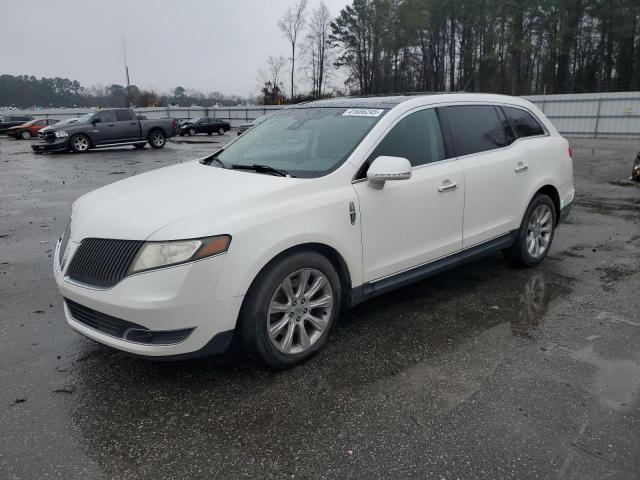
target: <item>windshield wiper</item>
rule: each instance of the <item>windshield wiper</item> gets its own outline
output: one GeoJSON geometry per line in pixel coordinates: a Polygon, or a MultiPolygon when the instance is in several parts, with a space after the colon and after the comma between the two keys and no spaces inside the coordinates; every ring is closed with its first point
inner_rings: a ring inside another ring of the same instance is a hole
{"type": "Polygon", "coordinates": [[[224,168],[228,168],[228,165],[224,162],[222,161],[218,158],[214,156],[209,156],[211,157],[206,158],[203,163],[207,164],[205,165],[210,165],[214,162],[216,162],[220,167],[224,168]]]}
{"type": "Polygon", "coordinates": [[[270,173],[276,175],[285,177],[292,176],[287,170],[279,169],[267,165],[259,164],[246,165],[236,164],[231,164],[230,168],[234,169],[247,170],[252,170],[258,172],[270,173]]]}

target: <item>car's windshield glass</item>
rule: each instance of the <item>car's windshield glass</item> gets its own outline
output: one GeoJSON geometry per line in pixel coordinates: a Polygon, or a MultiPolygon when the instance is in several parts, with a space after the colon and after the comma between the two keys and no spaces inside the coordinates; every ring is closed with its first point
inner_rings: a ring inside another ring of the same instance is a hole
{"type": "Polygon", "coordinates": [[[77,123],[85,123],[89,122],[89,121],[94,114],[93,111],[92,113],[88,113],[82,116],[77,119],[77,123]]]}
{"type": "Polygon", "coordinates": [[[310,178],[321,176],[335,169],[343,162],[386,111],[382,109],[366,109],[325,107],[288,109],[275,114],[246,132],[233,143],[217,154],[217,158],[228,165],[238,165],[249,166],[257,164],[287,171],[293,176],[310,178]]]}

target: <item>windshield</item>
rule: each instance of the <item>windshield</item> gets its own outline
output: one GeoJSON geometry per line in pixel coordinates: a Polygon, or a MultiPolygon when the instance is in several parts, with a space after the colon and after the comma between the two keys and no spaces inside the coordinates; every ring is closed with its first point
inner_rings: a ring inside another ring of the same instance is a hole
{"type": "Polygon", "coordinates": [[[248,166],[259,164],[289,172],[292,176],[310,178],[325,175],[342,164],[359,143],[386,111],[381,109],[362,109],[327,107],[317,108],[310,107],[284,110],[270,117],[249,130],[225,149],[216,154],[216,158],[229,166],[236,165],[248,166]]]}
{"type": "Polygon", "coordinates": [[[77,123],[85,123],[89,122],[89,121],[94,114],[94,112],[90,112],[92,113],[88,113],[82,116],[77,119],[77,123]]]}

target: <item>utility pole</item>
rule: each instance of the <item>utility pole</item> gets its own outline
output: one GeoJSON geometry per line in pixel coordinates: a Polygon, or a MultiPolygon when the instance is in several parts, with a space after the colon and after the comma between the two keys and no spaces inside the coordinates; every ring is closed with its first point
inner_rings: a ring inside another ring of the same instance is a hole
{"type": "Polygon", "coordinates": [[[126,53],[126,41],[123,37],[122,41],[123,47],[123,55],[126,77],[127,85],[126,106],[128,109],[131,105],[131,97],[130,82],[126,53]]]}

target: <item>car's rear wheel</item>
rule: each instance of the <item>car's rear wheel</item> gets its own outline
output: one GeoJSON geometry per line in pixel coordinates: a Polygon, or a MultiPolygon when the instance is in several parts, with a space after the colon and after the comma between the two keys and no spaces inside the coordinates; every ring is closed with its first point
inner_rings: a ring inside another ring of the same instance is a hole
{"type": "Polygon", "coordinates": [[[196,130],[194,128],[190,128],[188,131],[189,136],[195,136],[196,134],[196,130]]]}
{"type": "Polygon", "coordinates": [[[90,146],[90,142],[89,138],[85,135],[81,134],[77,134],[72,136],[70,140],[70,147],[74,152],[79,153],[83,153],[89,150],[90,146]]]}
{"type": "Polygon", "coordinates": [[[222,127],[221,126],[218,130],[218,134],[220,135],[224,135],[225,131],[226,130],[222,127]]]}
{"type": "Polygon", "coordinates": [[[155,149],[159,149],[164,147],[166,143],[166,136],[162,131],[158,130],[153,130],[149,135],[148,142],[151,147],[155,149]]]}
{"type": "Polygon", "coordinates": [[[282,369],[291,367],[306,360],[316,353],[326,344],[338,317],[341,305],[341,284],[339,276],[331,262],[325,257],[313,251],[304,251],[282,258],[266,268],[258,277],[249,291],[242,310],[241,321],[243,344],[248,354],[273,368],[282,369]]]}
{"type": "Polygon", "coordinates": [[[508,261],[515,266],[524,267],[532,267],[540,263],[547,255],[551,246],[557,222],[554,204],[550,197],[544,194],[537,194],[531,202],[525,214],[518,233],[518,237],[512,247],[503,250],[503,254],[508,261]]]}

